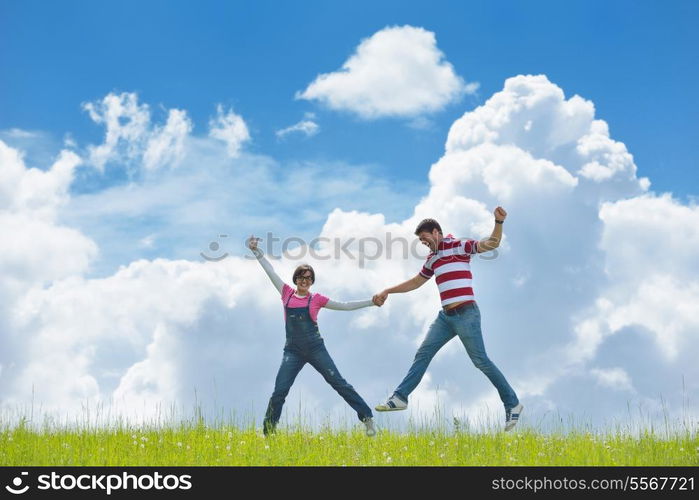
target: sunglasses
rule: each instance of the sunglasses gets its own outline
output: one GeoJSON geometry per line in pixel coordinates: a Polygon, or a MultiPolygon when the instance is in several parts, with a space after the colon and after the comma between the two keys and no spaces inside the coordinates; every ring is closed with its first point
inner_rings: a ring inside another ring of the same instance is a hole
{"type": "Polygon", "coordinates": [[[299,276],[295,279],[298,281],[305,280],[310,281],[312,280],[312,276],[310,275],[306,275],[304,276],[299,276]]]}

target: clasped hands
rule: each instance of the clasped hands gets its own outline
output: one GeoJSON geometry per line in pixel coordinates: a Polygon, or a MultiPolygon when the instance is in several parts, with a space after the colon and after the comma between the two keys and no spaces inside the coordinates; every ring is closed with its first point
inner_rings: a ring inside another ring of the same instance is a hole
{"type": "Polygon", "coordinates": [[[382,291],[382,292],[375,294],[372,298],[373,303],[377,306],[381,307],[385,302],[388,296],[388,294],[386,291],[382,291]]]}

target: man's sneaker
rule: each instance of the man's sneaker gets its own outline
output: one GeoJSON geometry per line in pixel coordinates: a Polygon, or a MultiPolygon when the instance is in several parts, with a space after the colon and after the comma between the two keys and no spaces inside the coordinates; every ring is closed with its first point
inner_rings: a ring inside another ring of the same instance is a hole
{"type": "Polygon", "coordinates": [[[377,405],[374,410],[381,411],[392,411],[403,410],[407,408],[407,403],[400,398],[394,394],[395,395],[390,396],[385,403],[377,405]]]}
{"type": "Polygon", "coordinates": [[[505,431],[508,431],[515,427],[518,421],[523,409],[523,405],[519,404],[514,407],[506,410],[506,420],[505,431]]]}
{"type": "Polygon", "coordinates": [[[372,437],[376,435],[376,430],[373,419],[372,417],[367,417],[361,422],[363,422],[366,428],[366,434],[368,437],[372,437]]]}

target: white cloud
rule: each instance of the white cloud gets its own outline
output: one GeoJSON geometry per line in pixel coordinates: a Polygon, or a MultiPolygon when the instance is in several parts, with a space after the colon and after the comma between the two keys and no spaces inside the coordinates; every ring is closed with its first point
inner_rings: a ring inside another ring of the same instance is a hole
{"type": "MultiPolygon", "coordinates": [[[[429,171],[429,192],[416,202],[409,217],[389,217],[369,202],[353,211],[344,208],[364,198],[404,204],[374,178],[351,170],[321,180],[316,169],[297,169],[291,175],[276,174],[280,169],[268,158],[240,155],[232,176],[221,148],[212,150],[210,138],[189,138],[184,148],[182,169],[57,203],[66,187],[35,190],[34,203],[24,202],[8,185],[27,175],[19,152],[0,148],[3,204],[25,219],[58,212],[75,227],[92,217],[113,232],[128,219],[157,214],[147,232],[131,236],[132,248],[157,233],[159,241],[179,224],[184,235],[206,222],[211,235],[222,219],[256,230],[298,224],[298,218],[323,225],[317,237],[355,239],[346,248],[355,255],[360,251],[360,237],[384,240],[390,232],[395,244],[391,260],[364,247],[364,266],[360,270],[357,259],[311,260],[317,274],[316,290],[338,299],[363,299],[381,288],[405,280],[419,271],[421,258],[402,255],[400,237],[415,242],[412,232],[418,220],[431,215],[449,232],[460,236],[484,237],[492,229],[492,208],[500,203],[509,211],[504,242],[495,261],[482,254],[472,262],[487,352],[510,380],[527,408],[525,415],[534,426],[550,411],[565,416],[583,409],[595,422],[628,419],[628,404],[662,411],[659,393],[669,405],[671,418],[681,414],[685,378],[687,395],[699,392],[696,302],[699,302],[698,207],[647,192],[648,184],[636,176],[636,166],[624,145],[610,138],[607,125],[595,117],[593,104],[578,96],[569,97],[543,76],[516,76],[479,108],[467,113],[452,125],[443,157],[429,171]],[[296,208],[296,198],[287,196],[314,182],[319,188],[312,213],[296,208]]],[[[56,262],[74,253],[74,260],[66,269],[42,268],[30,250],[32,232],[20,237],[5,270],[27,269],[46,279],[27,281],[20,273],[3,279],[2,339],[0,388],[7,404],[21,404],[36,386],[45,408],[80,414],[83,401],[106,401],[121,406],[115,414],[156,416],[160,404],[193,404],[196,387],[199,402],[246,415],[252,407],[259,423],[284,345],[280,300],[256,263],[234,255],[216,264],[190,259],[137,260],[125,253],[123,267],[100,278],[89,278],[87,269],[95,261],[87,238],[74,231],[50,238],[77,245],[50,247],[56,262]],[[7,284],[23,279],[21,289],[7,284]]],[[[372,404],[389,394],[404,375],[421,340],[440,307],[433,282],[410,294],[393,295],[384,307],[346,313],[322,311],[319,323],[328,347],[344,377],[372,404]]],[[[472,365],[458,340],[453,340],[436,357],[411,402],[412,418],[435,417],[434,405],[443,403],[442,416],[463,415],[469,420],[501,423],[503,415],[495,389],[472,365]]],[[[299,405],[322,421],[329,411],[348,411],[319,375],[307,368],[290,394],[285,415],[291,416],[299,405]]],[[[287,281],[297,261],[288,258],[273,263],[287,281]]],[[[122,233],[105,233],[105,247],[128,239],[122,233]]],[[[391,415],[382,423],[405,423],[406,415],[391,415]]],[[[14,226],[0,218],[0,225],[21,233],[21,220],[14,226]]]]}
{"type": "Polygon", "coordinates": [[[190,133],[193,126],[183,110],[171,109],[165,126],[161,127],[156,127],[149,139],[143,157],[144,167],[148,170],[152,170],[167,164],[175,164],[182,160],[184,153],[184,141],[190,133]]]}
{"type": "MultiPolygon", "coordinates": [[[[177,395],[176,404],[185,404],[193,394],[191,386],[209,394],[216,381],[243,380],[262,362],[269,367],[277,363],[278,352],[269,350],[270,337],[258,335],[260,327],[272,332],[279,329],[278,305],[273,294],[256,297],[256,291],[269,286],[256,262],[230,258],[216,267],[197,258],[203,239],[192,242],[192,235],[203,226],[209,237],[224,224],[221,218],[253,209],[248,216],[258,228],[287,229],[304,221],[290,209],[297,203],[286,195],[288,189],[297,189],[313,179],[321,192],[316,213],[304,215],[321,221],[333,204],[346,199],[356,204],[381,202],[384,207],[397,203],[382,180],[346,166],[332,165],[339,178],[320,177],[321,166],[302,165],[277,179],[278,166],[264,157],[238,157],[242,169],[233,175],[223,147],[207,138],[189,138],[183,147],[184,163],[177,171],[159,169],[135,182],[69,198],[68,191],[79,157],[66,151],[48,172],[25,168],[20,152],[0,143],[2,210],[0,227],[14,238],[4,238],[0,318],[3,333],[0,361],[4,408],[18,408],[32,389],[46,411],[61,416],[79,415],[84,405],[113,404],[114,412],[148,418],[159,411],[155,403],[177,395]],[[75,228],[55,225],[56,217],[86,227],[109,253],[116,247],[130,248],[131,253],[122,255],[124,267],[101,278],[86,278],[98,254],[96,244],[75,228]],[[130,262],[139,247],[152,251],[172,238],[172,229],[195,246],[189,255],[199,262],[155,260],[130,262]],[[200,369],[202,354],[189,358],[202,344],[201,331],[208,331],[211,363],[218,375],[200,369]],[[232,282],[256,284],[246,291],[239,310],[230,298],[232,282]],[[130,233],[145,218],[165,230],[141,235],[130,233]],[[258,311],[261,305],[270,309],[260,316],[236,317],[240,310],[258,311]],[[244,331],[228,336],[219,335],[234,323],[244,331]],[[261,197],[248,188],[262,182],[266,185],[261,197]],[[286,218],[263,211],[281,205],[286,218]],[[223,352],[241,353],[228,357],[229,367],[217,357],[223,352]],[[222,295],[210,288],[218,281],[223,284],[222,295]],[[226,320],[211,323],[211,314],[226,320]],[[166,288],[175,295],[162,294],[166,288]],[[221,270],[230,267],[232,275],[221,270]]],[[[264,404],[267,379],[260,376],[259,382],[234,390],[236,399],[264,404]]],[[[155,139],[173,128],[148,126],[146,135],[155,139]]],[[[131,162],[128,156],[114,153],[110,161],[131,162]]],[[[319,388],[310,378],[308,400],[319,388]]],[[[239,215],[235,224],[244,223],[239,215]]]]}
{"type": "Polygon", "coordinates": [[[106,163],[112,160],[134,159],[142,154],[143,143],[145,141],[150,122],[150,113],[148,105],[142,105],[138,103],[138,96],[134,93],[123,93],[118,95],[110,93],[100,101],[84,103],[83,107],[95,123],[105,125],[106,133],[104,143],[98,146],[88,146],[90,162],[102,170],[106,163]]]}
{"type": "Polygon", "coordinates": [[[192,129],[192,125],[185,111],[174,109],[169,110],[166,124],[162,126],[152,124],[150,108],[147,104],[140,104],[136,93],[125,93],[118,94],[110,93],[101,100],[82,104],[84,108],[95,123],[104,125],[106,129],[104,142],[97,146],[91,145],[87,148],[90,163],[102,171],[108,162],[127,164],[130,168],[143,166],[147,172],[166,166],[175,166],[180,162],[184,152],[183,144],[192,129]]]}
{"type": "MultiPolygon", "coordinates": [[[[234,159],[229,158],[224,144],[210,138],[190,137],[187,142],[185,155],[178,169],[158,171],[136,182],[115,185],[101,191],[75,195],[62,212],[62,219],[97,241],[101,248],[101,258],[94,263],[92,276],[109,275],[121,264],[137,258],[149,258],[155,255],[171,258],[198,259],[212,239],[221,233],[231,234],[235,227],[248,228],[243,231],[270,231],[279,236],[295,235],[311,240],[329,212],[339,205],[364,210],[381,209],[392,216],[403,212],[422,187],[403,182],[394,186],[357,166],[335,163],[281,164],[267,157],[245,153],[234,159]],[[309,184],[317,190],[314,203],[299,210],[297,200],[288,194],[306,189],[309,184]],[[152,247],[143,246],[142,241],[156,232],[157,236],[152,247]]],[[[240,255],[243,235],[224,241],[225,251],[240,255]]]]}
{"type": "Polygon", "coordinates": [[[620,368],[613,368],[607,369],[595,368],[591,370],[591,374],[596,377],[599,384],[617,390],[633,391],[633,387],[629,376],[626,371],[620,368]]]}
{"type": "Polygon", "coordinates": [[[288,127],[275,131],[278,138],[283,138],[290,134],[299,133],[309,137],[316,135],[319,131],[320,127],[315,121],[304,119],[297,123],[288,127]]]}
{"type": "Polygon", "coordinates": [[[17,150],[8,146],[0,140],[0,163],[3,167],[0,171],[0,209],[6,210],[13,213],[27,213],[46,220],[51,220],[55,217],[56,211],[67,199],[67,192],[73,177],[75,168],[81,163],[81,159],[74,153],[67,150],[61,151],[55,162],[48,171],[43,171],[36,168],[26,168],[21,153],[17,150]]]}
{"type": "Polygon", "coordinates": [[[40,219],[28,214],[13,214],[2,212],[0,216],[0,227],[5,235],[0,244],[1,253],[0,268],[3,274],[3,285],[15,290],[24,290],[30,286],[39,285],[87,271],[89,263],[97,254],[97,248],[93,241],[75,229],[40,219]]]}
{"type": "MultiPolygon", "coordinates": [[[[495,349],[503,367],[534,411],[556,406],[559,411],[575,410],[579,398],[587,398],[585,376],[609,382],[611,375],[591,365],[600,356],[618,356],[627,346],[605,347],[614,334],[634,342],[629,333],[641,326],[654,342],[641,355],[661,357],[655,360],[665,379],[638,382],[640,369],[632,358],[626,358],[613,374],[626,373],[627,378],[616,381],[646,403],[657,401],[657,383],[663,383],[662,392],[680,401],[679,379],[697,371],[686,360],[697,353],[696,322],[691,304],[697,303],[696,283],[699,271],[690,256],[699,249],[691,224],[696,211],[666,197],[647,196],[648,180],[636,178],[636,167],[623,144],[611,140],[605,122],[594,119],[594,106],[577,95],[567,100],[561,90],[543,77],[514,77],[484,105],[456,121],[449,134],[446,153],[430,170],[431,191],[416,207],[414,216],[402,223],[409,226],[425,216],[434,216],[455,234],[484,236],[493,222],[488,210],[503,202],[510,212],[504,245],[500,250],[500,259],[489,267],[476,261],[476,287],[484,313],[485,343],[495,349]],[[593,161],[606,171],[604,176],[589,176],[584,168],[593,161]],[[514,277],[527,276],[526,282],[511,288],[499,286],[514,277]],[[500,310],[507,303],[505,317],[487,316],[500,310]],[[672,252],[672,257],[660,258],[659,251],[672,252]]],[[[624,414],[626,402],[609,392],[596,415],[624,414]]],[[[421,296],[413,300],[401,298],[401,307],[417,318],[426,318],[421,296]]],[[[450,390],[451,399],[476,397],[475,392],[457,388],[450,390]]],[[[396,330],[401,330],[400,321],[391,313],[396,330]]],[[[454,375],[445,370],[446,381],[454,375]]],[[[404,276],[416,271],[407,267],[404,276]]]]}
{"type": "Polygon", "coordinates": [[[57,223],[59,210],[68,202],[68,190],[73,178],[74,172],[81,160],[76,154],[69,151],[62,151],[52,166],[45,171],[34,168],[27,168],[20,153],[0,140],[0,229],[5,236],[0,239],[0,270],[3,277],[0,288],[9,287],[16,292],[30,286],[84,272],[90,259],[97,255],[94,243],[74,229],[57,223]]]}
{"type": "Polygon", "coordinates": [[[34,130],[26,130],[15,128],[10,129],[0,130],[0,141],[4,142],[6,146],[22,152],[22,158],[24,163],[30,167],[35,167],[51,165],[55,162],[57,153],[59,153],[63,150],[70,151],[76,148],[70,144],[63,144],[52,135],[44,131],[34,130]]]}
{"type": "Polygon", "coordinates": [[[28,139],[35,138],[40,135],[39,133],[32,131],[25,130],[17,128],[12,128],[2,132],[7,136],[13,138],[24,139],[28,139]]]}
{"type": "MultiPolygon", "coordinates": [[[[209,341],[228,343],[235,339],[214,339],[207,333],[194,326],[206,305],[212,303],[225,310],[234,307],[240,292],[248,288],[242,279],[245,267],[250,267],[251,261],[234,267],[233,261],[217,267],[197,262],[156,260],[134,262],[106,279],[98,280],[66,279],[46,289],[34,289],[18,303],[13,318],[13,327],[26,335],[26,361],[7,374],[17,378],[15,389],[6,391],[9,401],[21,398],[21,391],[28,386],[34,385],[38,397],[50,409],[72,409],[71,402],[86,401],[93,403],[108,400],[110,396],[120,403],[127,402],[127,411],[141,410],[144,401],[150,404],[141,415],[151,417],[158,408],[150,398],[154,391],[160,400],[172,400],[169,396],[190,390],[189,382],[179,361],[187,357],[186,352],[209,336],[209,341]],[[61,373],[60,383],[52,383],[56,370],[61,373]],[[180,345],[185,351],[169,350],[173,343],[180,345]],[[149,367],[154,365],[156,370],[150,374],[149,367]],[[173,393],[173,387],[181,392],[173,393]]],[[[196,383],[209,386],[205,375],[196,383]]]]}
{"type": "Polygon", "coordinates": [[[211,119],[209,125],[210,128],[209,135],[214,138],[226,142],[228,153],[231,157],[235,157],[239,156],[242,145],[250,140],[250,135],[246,124],[242,117],[230,110],[225,113],[223,107],[219,104],[217,107],[217,112],[216,117],[211,119]]]}
{"type": "Polygon", "coordinates": [[[696,313],[696,305],[699,301],[699,266],[695,257],[699,247],[699,207],[683,205],[666,193],[662,196],[646,195],[602,204],[599,214],[604,224],[600,245],[605,251],[604,272],[609,284],[600,296],[595,308],[588,317],[580,321],[590,325],[591,330],[580,338],[589,345],[587,358],[592,358],[612,335],[622,335],[635,328],[641,328],[655,339],[658,355],[672,363],[694,350],[699,342],[699,317],[696,313]]]}
{"type": "Polygon", "coordinates": [[[90,262],[97,256],[97,248],[94,242],[78,231],[57,222],[60,210],[69,199],[68,190],[76,168],[82,160],[74,153],[64,150],[47,170],[26,167],[21,153],[0,141],[0,232],[3,236],[0,240],[0,390],[6,395],[6,390],[19,381],[14,378],[14,368],[25,363],[27,359],[23,357],[28,341],[15,327],[12,318],[17,304],[30,290],[44,286],[56,280],[66,279],[86,272],[90,262]]]}
{"type": "Polygon", "coordinates": [[[297,93],[298,99],[318,100],[332,109],[352,112],[367,120],[388,116],[412,117],[425,113],[437,111],[466,94],[475,92],[477,84],[466,84],[462,78],[455,73],[453,67],[437,47],[434,33],[418,27],[403,26],[384,28],[360,43],[355,52],[343,65],[341,70],[331,73],[321,74],[302,92],[297,93]]]}
{"type": "MultiPolygon", "coordinates": [[[[521,76],[507,80],[503,90],[453,124],[447,143],[447,153],[432,169],[430,179],[442,197],[451,198],[465,192],[479,201],[495,194],[527,226],[521,236],[511,216],[506,235],[510,250],[524,255],[507,254],[507,260],[520,261],[512,269],[514,275],[528,275],[527,283],[513,297],[520,296],[527,309],[513,308],[507,313],[526,326],[529,308],[547,311],[545,318],[530,317],[537,333],[525,328],[531,346],[551,345],[539,356],[523,344],[518,345],[519,358],[529,359],[532,366],[517,378],[524,397],[543,408],[554,402],[559,409],[576,405],[564,392],[573,390],[577,398],[585,399],[585,382],[577,376],[588,371],[600,381],[610,382],[611,373],[588,367],[601,356],[610,362],[623,363],[614,370],[618,385],[627,390],[637,389],[636,397],[647,403],[655,400],[660,382],[663,394],[680,400],[680,377],[694,371],[678,353],[697,352],[696,323],[689,311],[696,300],[696,286],[699,270],[689,256],[699,248],[699,241],[690,227],[696,211],[664,196],[659,198],[648,194],[649,180],[636,178],[636,166],[624,145],[611,139],[606,123],[594,118],[594,105],[577,96],[566,100],[562,91],[544,77],[521,76]],[[654,364],[663,377],[655,381],[646,381],[636,360],[623,355],[640,327],[653,342],[638,356],[655,357],[654,364]],[[538,276],[559,273],[558,287],[538,276]]],[[[623,401],[601,395],[599,404],[607,414],[624,414],[623,401]]]]}

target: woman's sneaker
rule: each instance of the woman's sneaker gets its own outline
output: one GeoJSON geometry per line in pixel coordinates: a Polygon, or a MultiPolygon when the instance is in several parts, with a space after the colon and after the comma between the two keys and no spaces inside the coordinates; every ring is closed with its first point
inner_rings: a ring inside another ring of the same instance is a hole
{"type": "Polygon", "coordinates": [[[521,413],[523,409],[523,405],[519,404],[514,407],[506,410],[506,420],[505,431],[508,431],[515,427],[520,417],[521,413]]]}
{"type": "Polygon", "coordinates": [[[407,402],[404,401],[395,394],[389,397],[385,403],[377,405],[375,408],[376,411],[392,411],[403,410],[407,408],[407,402]]]}
{"type": "Polygon", "coordinates": [[[366,430],[366,434],[368,437],[372,437],[376,435],[376,430],[373,419],[372,417],[368,417],[361,421],[365,424],[366,430]]]}

